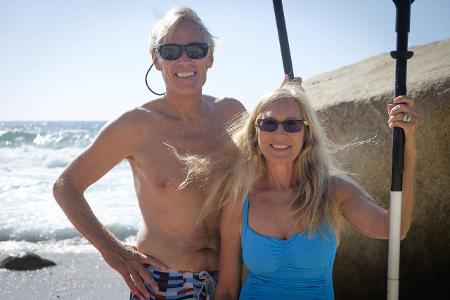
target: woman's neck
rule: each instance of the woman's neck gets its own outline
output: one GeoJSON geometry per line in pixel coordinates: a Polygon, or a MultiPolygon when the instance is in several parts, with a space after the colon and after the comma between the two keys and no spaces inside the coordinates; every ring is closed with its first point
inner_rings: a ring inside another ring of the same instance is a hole
{"type": "Polygon", "coordinates": [[[267,164],[267,170],[266,175],[264,179],[265,183],[270,188],[280,190],[285,190],[290,189],[297,184],[295,177],[295,172],[293,164],[267,164]]]}

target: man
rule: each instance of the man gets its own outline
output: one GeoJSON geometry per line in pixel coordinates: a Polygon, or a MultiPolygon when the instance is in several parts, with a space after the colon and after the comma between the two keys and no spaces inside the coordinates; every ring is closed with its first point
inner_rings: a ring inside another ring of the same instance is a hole
{"type": "Polygon", "coordinates": [[[151,36],[151,52],[154,65],[162,74],[167,89],[164,96],[125,113],[104,127],[91,145],[66,168],[54,185],[54,196],[72,223],[99,251],[109,265],[122,275],[131,291],[133,299],[156,297],[160,299],[173,295],[182,295],[183,299],[209,297],[213,292],[213,288],[207,289],[208,285],[215,285],[209,271],[218,271],[218,259],[219,241],[218,230],[219,222],[212,215],[198,222],[198,216],[206,195],[206,187],[186,187],[179,190],[178,185],[186,178],[183,165],[168,146],[172,146],[178,153],[187,154],[210,155],[218,151],[228,138],[224,125],[245,108],[235,99],[219,99],[201,94],[207,72],[213,63],[214,41],[198,16],[190,8],[175,8],[168,12],[153,28],[151,36]],[[96,218],[83,195],[85,190],[123,159],[127,159],[132,169],[136,193],[143,218],[143,225],[137,236],[137,247],[127,246],[118,241],[96,218]],[[177,278],[182,278],[177,284],[172,282],[177,278]]]}

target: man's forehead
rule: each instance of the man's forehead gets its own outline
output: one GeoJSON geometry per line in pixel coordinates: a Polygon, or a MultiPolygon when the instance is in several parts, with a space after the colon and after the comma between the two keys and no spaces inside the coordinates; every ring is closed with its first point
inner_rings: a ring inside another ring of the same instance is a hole
{"type": "Polygon", "coordinates": [[[203,36],[201,27],[197,24],[191,21],[183,21],[176,25],[175,29],[172,32],[172,33],[167,36],[167,41],[178,40],[199,41],[199,42],[203,41],[203,36]]]}

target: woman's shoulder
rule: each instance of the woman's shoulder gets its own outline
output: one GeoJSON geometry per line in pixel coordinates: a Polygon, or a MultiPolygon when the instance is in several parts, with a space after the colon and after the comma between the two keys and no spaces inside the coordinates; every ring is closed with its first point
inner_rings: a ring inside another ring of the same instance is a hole
{"type": "Polygon", "coordinates": [[[353,195],[358,189],[357,185],[352,179],[347,176],[341,175],[334,175],[330,177],[330,184],[331,198],[334,204],[340,205],[344,201],[353,195]]]}
{"type": "Polygon", "coordinates": [[[347,176],[343,175],[331,175],[330,178],[331,187],[334,188],[340,188],[344,187],[348,185],[352,185],[353,180],[347,176]]]}

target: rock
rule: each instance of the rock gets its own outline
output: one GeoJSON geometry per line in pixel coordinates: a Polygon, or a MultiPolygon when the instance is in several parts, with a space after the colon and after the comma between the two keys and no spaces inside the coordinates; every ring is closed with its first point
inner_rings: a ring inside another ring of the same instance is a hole
{"type": "MultiPolygon", "coordinates": [[[[417,198],[413,222],[407,238],[401,242],[400,299],[449,299],[447,284],[450,273],[450,177],[450,39],[412,48],[414,55],[408,62],[407,93],[416,99],[416,108],[420,115],[420,123],[417,138],[417,198]]],[[[313,105],[321,117],[329,138],[339,144],[353,143],[358,144],[338,153],[338,158],[353,176],[374,198],[378,204],[388,208],[391,175],[392,133],[387,126],[386,103],[392,99],[394,94],[395,60],[385,53],[310,79],[304,82],[305,91],[312,97],[313,105]]],[[[336,299],[386,299],[387,265],[387,252],[388,242],[366,238],[348,226],[344,226],[341,242],[335,262],[334,279],[336,299]]]]}
{"type": "Polygon", "coordinates": [[[56,265],[54,262],[43,258],[33,253],[23,253],[25,254],[20,254],[16,256],[9,256],[3,260],[0,264],[0,268],[3,268],[11,270],[35,270],[56,265]]]}

